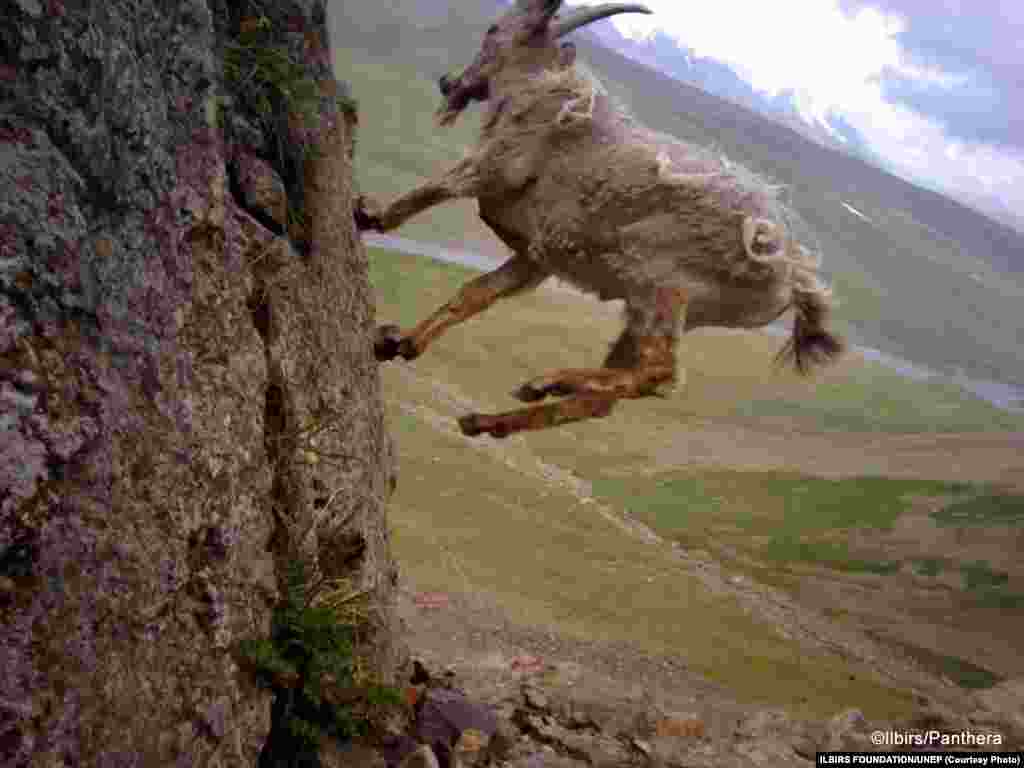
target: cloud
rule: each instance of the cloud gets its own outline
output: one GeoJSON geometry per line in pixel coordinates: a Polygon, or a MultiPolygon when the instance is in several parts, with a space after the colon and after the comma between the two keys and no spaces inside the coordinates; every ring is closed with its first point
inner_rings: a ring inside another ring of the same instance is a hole
{"type": "Polygon", "coordinates": [[[902,28],[896,38],[909,62],[960,80],[950,89],[934,89],[930,84],[889,71],[884,74],[883,85],[886,98],[906,105],[941,122],[951,136],[962,139],[1024,148],[1024,57],[1019,43],[1024,36],[1024,4],[1005,0],[974,0],[969,3],[955,0],[844,0],[845,7],[852,12],[869,4],[902,19],[902,28]]]}
{"type": "MultiPolygon", "coordinates": [[[[899,169],[970,197],[996,197],[1024,213],[1024,132],[1017,114],[1024,114],[1024,98],[1007,99],[1021,84],[1021,75],[1010,65],[1019,36],[999,27],[1000,19],[978,20],[979,6],[1011,6],[1008,0],[964,0],[962,15],[956,0],[779,0],[773,3],[751,3],[747,0],[717,0],[695,6],[672,0],[646,0],[654,15],[618,15],[612,20],[622,33],[641,38],[659,29],[703,56],[725,61],[757,89],[770,95],[793,89],[804,112],[820,118],[831,112],[841,116],[865,136],[872,148],[899,169]],[[982,38],[991,32],[993,43],[987,50],[982,38]]],[[[1015,0],[1009,26],[1024,18],[1015,0]]]]}

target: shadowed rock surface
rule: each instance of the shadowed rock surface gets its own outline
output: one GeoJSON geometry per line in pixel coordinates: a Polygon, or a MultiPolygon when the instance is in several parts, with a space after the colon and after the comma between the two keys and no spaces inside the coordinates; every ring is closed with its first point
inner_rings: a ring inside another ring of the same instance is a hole
{"type": "Polygon", "coordinates": [[[350,179],[354,118],[331,74],[323,0],[290,0],[265,9],[225,0],[164,1],[0,0],[0,381],[0,763],[6,765],[253,766],[270,730],[270,696],[241,671],[233,652],[240,638],[266,634],[283,564],[300,551],[318,576],[351,578],[371,595],[371,622],[361,649],[386,680],[399,658],[390,633],[394,568],[387,547],[383,504],[395,479],[368,333],[374,322],[364,252],[352,230],[350,179]],[[318,87],[311,118],[302,119],[282,101],[262,115],[225,79],[225,48],[262,12],[280,44],[318,87]]]}

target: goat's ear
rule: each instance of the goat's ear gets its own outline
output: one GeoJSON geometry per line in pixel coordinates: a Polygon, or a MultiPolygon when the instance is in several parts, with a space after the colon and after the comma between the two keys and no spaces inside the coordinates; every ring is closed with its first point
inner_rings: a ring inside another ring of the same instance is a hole
{"type": "Polygon", "coordinates": [[[571,42],[567,42],[560,45],[557,63],[560,68],[566,68],[570,67],[575,63],[577,51],[575,44],[571,42]]]}

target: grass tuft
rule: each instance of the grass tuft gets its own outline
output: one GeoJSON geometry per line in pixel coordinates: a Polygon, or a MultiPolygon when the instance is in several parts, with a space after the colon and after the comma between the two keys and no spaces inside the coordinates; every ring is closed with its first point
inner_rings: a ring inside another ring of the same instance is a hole
{"type": "Polygon", "coordinates": [[[1024,496],[1018,495],[984,493],[957,501],[932,514],[932,518],[941,526],[972,526],[1015,525],[1024,524],[1024,496]]]}
{"type": "Polygon", "coordinates": [[[307,580],[302,562],[297,558],[290,562],[286,572],[283,598],[273,614],[270,638],[245,638],[239,645],[239,654],[244,663],[253,671],[259,684],[274,692],[272,729],[260,758],[260,768],[318,767],[321,741],[327,736],[345,742],[368,731],[367,713],[356,704],[361,699],[367,701],[371,708],[383,702],[394,706],[402,700],[398,692],[372,682],[361,675],[354,650],[356,628],[366,620],[365,594],[355,591],[344,580],[314,585],[307,580]]]}

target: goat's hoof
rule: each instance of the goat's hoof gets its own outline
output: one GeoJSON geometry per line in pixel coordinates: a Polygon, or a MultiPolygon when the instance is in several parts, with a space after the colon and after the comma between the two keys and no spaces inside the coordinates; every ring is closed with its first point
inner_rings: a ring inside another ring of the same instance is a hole
{"type": "Polygon", "coordinates": [[[378,206],[371,202],[365,197],[361,195],[354,200],[353,214],[354,220],[357,230],[362,231],[383,231],[382,223],[378,206]]]}
{"type": "Polygon", "coordinates": [[[537,388],[529,383],[525,383],[516,390],[512,392],[512,396],[521,401],[526,402],[535,402],[544,399],[548,393],[542,388],[537,388]]]}
{"type": "Polygon", "coordinates": [[[461,431],[464,435],[471,437],[478,436],[483,431],[480,426],[476,414],[468,414],[458,419],[458,424],[461,431]]]}
{"type": "Polygon", "coordinates": [[[380,362],[388,361],[400,356],[406,360],[412,360],[420,355],[410,338],[403,336],[401,329],[393,325],[384,325],[377,328],[374,344],[374,352],[376,360],[380,362]]]}
{"type": "Polygon", "coordinates": [[[528,381],[512,393],[512,396],[524,402],[537,402],[549,396],[567,396],[573,394],[572,388],[565,384],[558,383],[540,386],[528,381]]]}
{"type": "Polygon", "coordinates": [[[381,362],[391,360],[399,354],[399,348],[403,338],[401,333],[401,329],[393,325],[384,325],[377,328],[373,346],[376,360],[381,362]]]}
{"type": "Polygon", "coordinates": [[[458,419],[459,427],[463,434],[469,437],[474,437],[484,433],[488,434],[495,438],[501,439],[509,436],[511,433],[507,425],[500,421],[488,427],[481,426],[479,414],[468,414],[458,419]]]}

